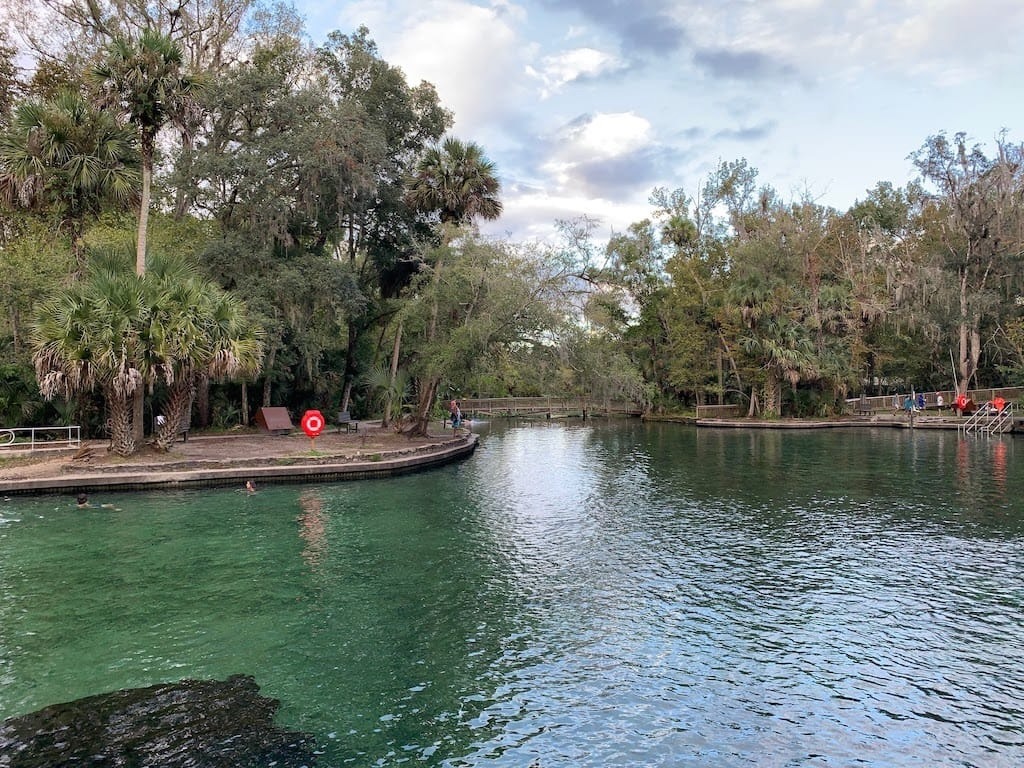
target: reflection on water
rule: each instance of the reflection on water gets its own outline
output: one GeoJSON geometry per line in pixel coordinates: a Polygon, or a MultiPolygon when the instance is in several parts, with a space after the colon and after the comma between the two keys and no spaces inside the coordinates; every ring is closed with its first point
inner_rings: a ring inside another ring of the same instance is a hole
{"type": "Polygon", "coordinates": [[[315,488],[311,488],[300,493],[298,500],[301,511],[298,517],[300,528],[300,535],[305,543],[302,556],[311,569],[318,569],[325,555],[327,546],[327,517],[324,510],[322,490],[315,488]]]}
{"type": "Polygon", "coordinates": [[[254,496],[219,491],[122,497],[122,512],[77,512],[62,499],[16,499],[0,507],[0,714],[7,716],[88,694],[169,680],[253,674],[265,694],[281,699],[281,727],[313,733],[323,752],[319,765],[569,766],[842,765],[1016,766],[1024,757],[1024,673],[1017,661],[1024,651],[1024,517],[1018,440],[893,431],[736,432],[662,425],[560,423],[518,427],[491,424],[476,455],[456,466],[395,480],[301,487],[267,487],[254,496]]]}

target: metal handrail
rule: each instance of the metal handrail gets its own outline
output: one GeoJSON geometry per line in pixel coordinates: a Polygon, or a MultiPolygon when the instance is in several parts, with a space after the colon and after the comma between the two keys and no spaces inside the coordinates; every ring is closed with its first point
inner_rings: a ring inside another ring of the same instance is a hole
{"type": "Polygon", "coordinates": [[[1008,430],[1012,425],[1013,421],[1014,407],[1012,402],[1005,403],[1002,409],[992,412],[994,408],[991,401],[987,401],[959,427],[964,434],[969,434],[975,431],[990,434],[1000,434],[1008,430]]]}
{"type": "Polygon", "coordinates": [[[0,429],[0,451],[30,450],[30,451],[59,448],[75,448],[81,446],[81,426],[67,426],[38,427],[20,428],[6,428],[0,429]]]}

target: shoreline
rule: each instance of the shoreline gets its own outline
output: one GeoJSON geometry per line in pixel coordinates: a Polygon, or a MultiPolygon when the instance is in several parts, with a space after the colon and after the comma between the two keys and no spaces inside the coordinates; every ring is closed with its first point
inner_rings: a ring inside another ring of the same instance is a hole
{"type": "Polygon", "coordinates": [[[118,457],[106,451],[106,441],[83,441],[82,447],[1,456],[0,479],[0,493],[8,495],[40,495],[50,493],[75,493],[99,490],[143,490],[196,487],[223,487],[253,481],[256,485],[310,482],[339,482],[396,476],[434,468],[469,457],[479,445],[479,435],[471,432],[414,438],[376,430],[368,424],[360,435],[323,435],[312,443],[306,436],[258,434],[191,437],[187,442],[177,443],[169,454],[158,454],[144,449],[130,457],[118,457]]]}
{"type": "MultiPolygon", "coordinates": [[[[924,415],[915,415],[912,424],[906,415],[876,415],[870,416],[861,416],[813,419],[783,419],[773,420],[738,418],[709,418],[695,419],[691,422],[699,427],[767,429],[824,429],[847,428],[874,428],[879,427],[909,430],[919,429],[930,430],[960,430],[967,419],[954,416],[924,415]]],[[[1024,426],[1024,420],[1016,416],[1010,428],[1005,434],[1017,434],[1024,426]]]]}

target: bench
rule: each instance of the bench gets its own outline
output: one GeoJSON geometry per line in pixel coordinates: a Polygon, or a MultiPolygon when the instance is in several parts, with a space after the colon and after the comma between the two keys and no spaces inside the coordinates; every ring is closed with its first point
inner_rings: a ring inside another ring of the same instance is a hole
{"type": "Polygon", "coordinates": [[[862,395],[855,406],[855,414],[861,416],[869,416],[873,414],[873,409],[870,403],[865,396],[862,395]]]}
{"type": "Polygon", "coordinates": [[[359,421],[351,419],[349,411],[342,411],[337,414],[336,423],[339,433],[340,433],[344,427],[345,432],[358,431],[359,425],[359,421]]]}

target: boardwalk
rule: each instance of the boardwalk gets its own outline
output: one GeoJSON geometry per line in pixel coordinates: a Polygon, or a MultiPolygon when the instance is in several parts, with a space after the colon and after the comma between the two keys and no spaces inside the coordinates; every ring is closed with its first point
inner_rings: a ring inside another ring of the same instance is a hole
{"type": "Polygon", "coordinates": [[[510,397],[508,398],[464,398],[459,400],[462,412],[467,416],[508,417],[534,417],[553,418],[619,415],[630,416],[641,416],[644,412],[642,406],[634,402],[573,397],[510,397]]]}

